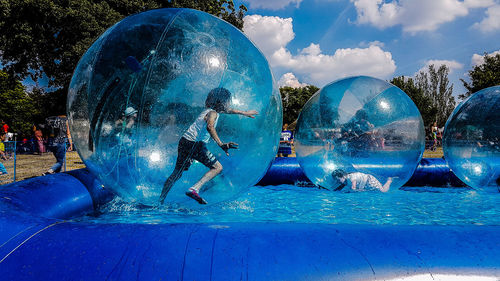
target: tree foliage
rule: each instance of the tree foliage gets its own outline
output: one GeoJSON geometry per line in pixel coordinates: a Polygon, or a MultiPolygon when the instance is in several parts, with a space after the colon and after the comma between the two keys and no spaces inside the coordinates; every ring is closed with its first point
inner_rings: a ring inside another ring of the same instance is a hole
{"type": "Polygon", "coordinates": [[[430,127],[435,120],[435,117],[438,111],[436,105],[433,104],[430,97],[424,94],[424,90],[418,87],[417,86],[412,78],[406,78],[404,76],[396,77],[389,82],[398,87],[406,93],[410,97],[417,107],[421,114],[426,128],[430,127]]]}
{"type": "Polygon", "coordinates": [[[201,10],[216,15],[241,29],[243,25],[243,17],[246,9],[243,5],[236,9],[232,0],[206,0],[202,1],[190,0],[18,0],[14,1],[0,0],[0,55],[4,70],[14,79],[23,80],[28,76],[36,81],[45,74],[49,80],[49,86],[55,88],[62,88],[65,93],[70,82],[72,74],[80,58],[98,36],[115,23],[129,15],[148,10],[158,8],[183,7],[201,10]]]}
{"type": "Polygon", "coordinates": [[[0,107],[1,117],[11,128],[11,130],[22,135],[28,136],[31,134],[32,122],[31,122],[39,112],[38,108],[35,106],[35,102],[32,96],[26,93],[24,86],[18,81],[11,79],[6,72],[0,71],[0,107]]]}
{"type": "Polygon", "coordinates": [[[500,54],[492,55],[488,55],[486,52],[484,55],[484,63],[476,66],[467,73],[471,81],[470,84],[463,79],[461,79],[462,82],[467,91],[466,93],[459,95],[459,98],[463,100],[474,93],[485,88],[493,86],[500,85],[500,54]]]}
{"type": "Polygon", "coordinates": [[[429,98],[432,105],[438,110],[433,117],[434,120],[438,125],[440,127],[444,126],[449,116],[453,111],[456,105],[454,97],[452,96],[453,88],[453,84],[450,85],[449,78],[448,80],[449,68],[445,65],[441,65],[437,70],[434,65],[430,65],[427,72],[422,71],[417,74],[415,80],[416,87],[422,90],[424,96],[429,98]]]}
{"type": "Polygon", "coordinates": [[[207,12],[225,20],[241,29],[243,25],[243,18],[246,8],[242,4],[237,10],[231,0],[78,0],[0,0],[0,60],[3,67],[0,78],[0,97],[2,117],[18,132],[29,134],[31,129],[31,123],[42,123],[46,117],[65,113],[66,93],[74,70],[80,58],[95,40],[111,25],[132,14],[156,8],[191,8],[207,12]],[[18,81],[30,77],[37,82],[44,74],[49,79],[49,89],[35,87],[28,92],[18,81]]]}
{"type": "Polygon", "coordinates": [[[300,112],[303,107],[313,94],[319,90],[319,88],[312,85],[308,85],[308,86],[297,88],[288,87],[288,86],[280,88],[281,95],[283,104],[283,123],[291,124],[297,119],[300,112]]]}

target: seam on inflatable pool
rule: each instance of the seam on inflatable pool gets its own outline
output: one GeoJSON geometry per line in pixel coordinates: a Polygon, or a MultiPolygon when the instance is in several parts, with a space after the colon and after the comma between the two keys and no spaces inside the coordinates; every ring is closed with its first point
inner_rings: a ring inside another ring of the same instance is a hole
{"type": "Polygon", "coordinates": [[[344,240],[345,239],[340,238],[340,242],[341,240],[345,245],[359,253],[361,256],[367,263],[370,267],[373,274],[373,275],[377,275],[376,274],[373,267],[368,259],[364,253],[359,249],[351,245],[344,240]]]}
{"type": "Polygon", "coordinates": [[[180,280],[184,280],[184,272],[186,261],[187,254],[190,241],[192,234],[198,230],[196,229],[189,233],[188,239],[187,239],[184,253],[182,266],[181,267],[181,273],[180,280]]]}
{"type": "Polygon", "coordinates": [[[410,255],[414,256],[419,260],[420,260],[425,268],[431,277],[433,281],[434,280],[435,280],[433,275],[429,267],[426,263],[420,256],[418,253],[412,253],[410,250],[406,249],[405,249],[409,256],[410,255]]]}
{"type": "Polygon", "coordinates": [[[211,256],[210,273],[210,281],[212,280],[213,260],[214,262],[214,250],[217,237],[219,230],[220,229],[217,229],[213,239],[212,247],[211,252],[211,256]]]}
{"type": "Polygon", "coordinates": [[[0,260],[0,264],[9,256],[19,248],[25,243],[29,240],[43,231],[51,227],[61,223],[65,223],[68,221],[59,221],[47,226],[31,235],[17,246],[4,257],[0,260]]]}
{"type": "Polygon", "coordinates": [[[1,245],[0,244],[0,249],[12,240],[21,234],[30,229],[36,226],[34,225],[29,227],[28,227],[19,232],[10,238],[5,242],[1,245]]]}
{"type": "MultiPolygon", "coordinates": [[[[123,263],[122,262],[124,259],[125,257],[125,262],[120,269],[120,271],[118,274],[118,278],[116,279],[120,280],[121,278],[120,279],[121,272],[128,259],[128,252],[129,248],[127,245],[126,247],[119,259],[118,262],[116,262],[111,270],[108,274],[105,280],[110,280],[110,279],[113,274],[118,268],[119,265],[123,263]]],[[[132,236],[133,232],[131,235],[132,236]]]]}

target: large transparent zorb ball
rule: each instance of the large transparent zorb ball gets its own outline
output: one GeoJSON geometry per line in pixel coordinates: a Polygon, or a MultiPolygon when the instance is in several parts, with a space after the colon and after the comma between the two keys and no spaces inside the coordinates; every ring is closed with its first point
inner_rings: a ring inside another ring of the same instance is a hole
{"type": "Polygon", "coordinates": [[[387,191],[399,188],[411,177],[423,154],[425,137],[423,122],[417,107],[403,91],[391,84],[379,79],[361,76],[344,79],[328,84],[311,97],[302,110],[297,122],[295,144],[298,160],[308,178],[316,184],[331,190],[356,191],[374,190],[387,191]]]}
{"type": "Polygon", "coordinates": [[[497,86],[484,89],[472,95],[457,106],[447,121],[444,132],[443,143],[444,156],[449,166],[456,175],[469,186],[480,190],[498,192],[500,183],[500,86],[497,86]]]}
{"type": "MultiPolygon", "coordinates": [[[[158,9],[127,17],[106,31],[89,49],[81,59],[73,75],[68,96],[68,109],[71,133],[79,153],[86,165],[106,185],[126,200],[151,204],[157,203],[165,181],[172,172],[176,163],[179,141],[186,131],[206,108],[208,95],[213,89],[224,88],[231,93],[227,107],[242,111],[256,110],[258,114],[254,119],[240,115],[220,113],[215,129],[222,142],[236,142],[240,147],[229,151],[230,157],[210,139],[206,148],[223,166],[222,173],[202,187],[201,194],[209,203],[216,203],[233,197],[258,181],[265,173],[276,152],[282,118],[282,109],[280,95],[265,57],[245,35],[228,23],[204,12],[187,9],[158,9]]],[[[185,195],[186,190],[200,179],[210,169],[194,159],[201,156],[210,158],[206,151],[193,151],[183,155],[183,171],[167,195],[165,203],[198,204],[185,195]]],[[[206,132],[205,123],[198,127],[206,132]]]]}

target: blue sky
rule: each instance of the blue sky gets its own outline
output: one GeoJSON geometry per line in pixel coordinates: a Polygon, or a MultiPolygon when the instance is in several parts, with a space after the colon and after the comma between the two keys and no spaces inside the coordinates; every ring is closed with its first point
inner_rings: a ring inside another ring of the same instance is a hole
{"type": "Polygon", "coordinates": [[[236,4],[245,4],[248,9],[243,30],[263,52],[269,61],[276,79],[280,85],[299,86],[306,84],[312,84],[321,87],[328,83],[344,77],[355,75],[368,75],[387,80],[399,75],[412,76],[429,64],[441,65],[445,64],[451,69],[450,80],[454,85],[454,95],[466,92],[459,79],[466,78],[466,73],[475,65],[480,64],[484,52],[492,53],[500,52],[500,0],[402,0],[396,1],[384,0],[235,0],[236,4]]]}

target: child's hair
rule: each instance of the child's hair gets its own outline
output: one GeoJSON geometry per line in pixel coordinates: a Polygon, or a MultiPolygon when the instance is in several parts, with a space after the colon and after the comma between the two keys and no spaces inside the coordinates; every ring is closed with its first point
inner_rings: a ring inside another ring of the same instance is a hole
{"type": "Polygon", "coordinates": [[[331,175],[333,176],[331,177],[337,178],[341,178],[346,176],[347,174],[344,170],[340,169],[336,169],[338,170],[334,170],[331,175]]]}
{"type": "Polygon", "coordinates": [[[356,112],[355,116],[358,120],[358,121],[360,120],[367,119],[368,115],[366,111],[362,109],[356,112]]]}
{"type": "Polygon", "coordinates": [[[215,88],[210,91],[206,99],[205,105],[208,109],[209,108],[213,109],[218,112],[222,112],[227,110],[228,101],[231,99],[231,92],[225,88],[219,87],[220,88],[215,88]]]}
{"type": "MultiPolygon", "coordinates": [[[[347,174],[344,170],[340,169],[339,169],[332,171],[332,174],[331,174],[334,180],[342,178],[344,178],[347,174]]],[[[345,181],[344,183],[343,181],[340,185],[335,188],[334,191],[339,191],[343,189],[346,185],[345,181]]]]}

